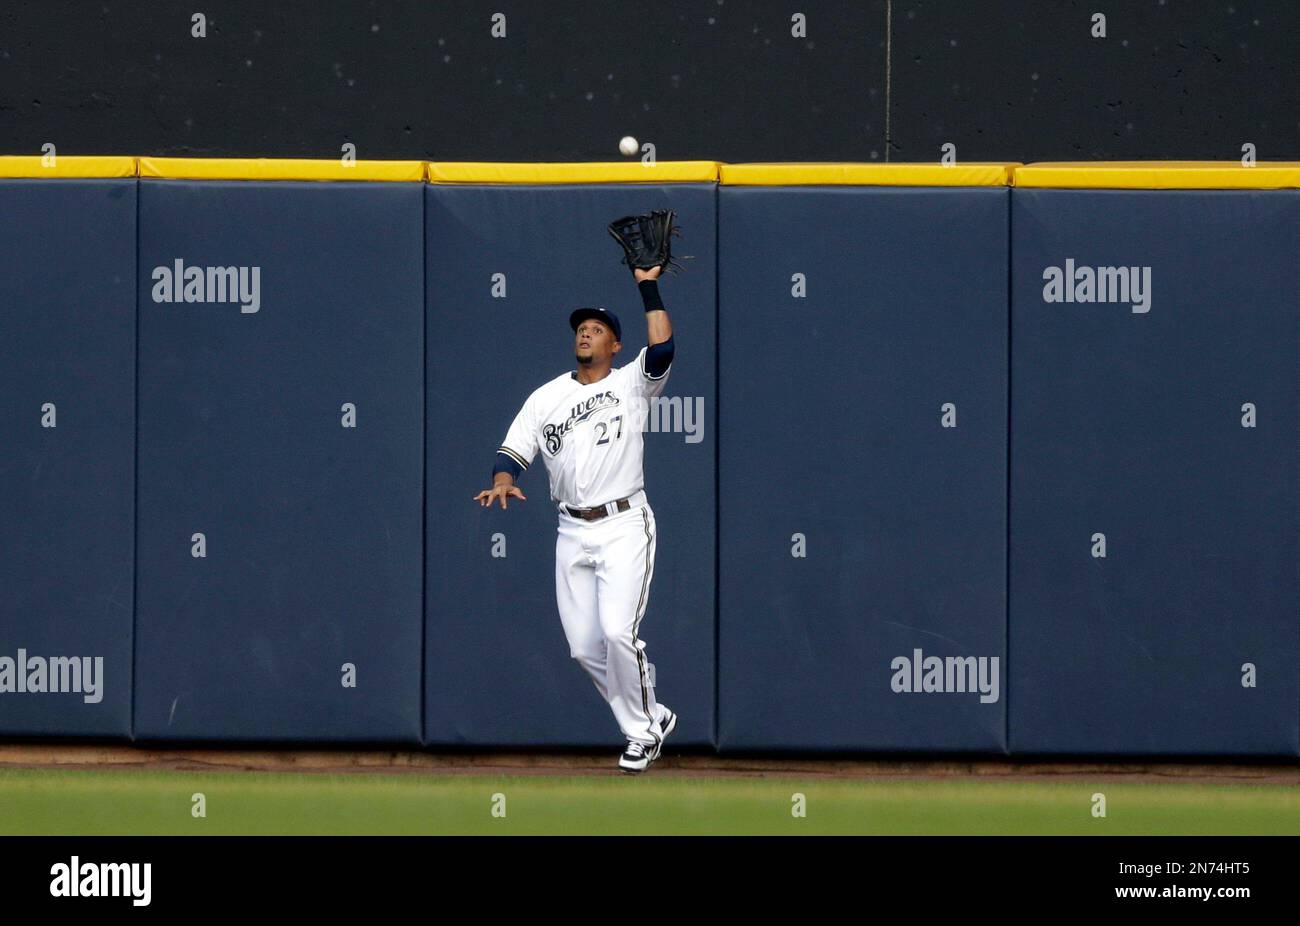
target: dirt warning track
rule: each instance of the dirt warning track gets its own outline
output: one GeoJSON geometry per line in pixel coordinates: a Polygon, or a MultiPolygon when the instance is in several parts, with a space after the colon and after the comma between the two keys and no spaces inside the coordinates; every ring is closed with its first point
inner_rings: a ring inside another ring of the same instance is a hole
{"type": "MultiPolygon", "coordinates": [[[[213,748],[146,748],[134,746],[18,743],[0,745],[0,768],[27,768],[142,771],[270,772],[274,773],[514,776],[616,776],[615,755],[605,753],[450,752],[409,750],[345,750],[213,748]]],[[[655,777],[937,780],[1034,780],[1104,779],[1143,782],[1185,782],[1300,786],[1300,762],[1223,763],[1062,761],[845,758],[841,757],[756,757],[666,754],[652,769],[655,777]]]]}

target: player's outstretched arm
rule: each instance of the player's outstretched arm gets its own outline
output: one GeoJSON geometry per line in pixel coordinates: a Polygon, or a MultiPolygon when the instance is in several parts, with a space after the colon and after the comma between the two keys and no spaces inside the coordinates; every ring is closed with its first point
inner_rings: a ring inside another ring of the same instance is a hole
{"type": "Polygon", "coordinates": [[[663,267],[655,267],[648,270],[634,269],[634,276],[645,304],[647,325],[647,344],[651,347],[668,341],[672,336],[672,328],[668,313],[664,307],[658,292],[657,283],[663,267]]]}
{"type": "Polygon", "coordinates": [[[507,472],[499,472],[494,477],[494,484],[492,488],[484,490],[475,496],[474,500],[479,501],[482,506],[488,507],[495,501],[499,501],[502,508],[507,509],[507,497],[515,497],[526,501],[526,497],[514,483],[513,476],[507,472]]]}
{"type": "Polygon", "coordinates": [[[477,494],[474,499],[484,507],[488,507],[498,500],[503,510],[508,507],[507,499],[512,496],[526,501],[526,497],[515,485],[515,481],[528,467],[537,453],[537,434],[532,415],[532,395],[516,415],[503,442],[494,455],[493,486],[477,494]]]}

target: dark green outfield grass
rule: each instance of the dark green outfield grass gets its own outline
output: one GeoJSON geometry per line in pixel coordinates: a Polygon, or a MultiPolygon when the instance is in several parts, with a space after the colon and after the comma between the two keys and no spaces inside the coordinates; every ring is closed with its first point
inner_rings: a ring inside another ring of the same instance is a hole
{"type": "Polygon", "coordinates": [[[797,834],[1300,834],[1300,789],[1275,785],[1110,782],[1104,779],[1042,782],[967,780],[876,781],[659,777],[499,777],[31,770],[0,770],[0,834],[797,834]],[[1092,816],[1092,794],[1105,793],[1107,817],[1092,816]],[[192,795],[205,795],[206,818],[192,816],[192,795]],[[794,794],[806,797],[806,817],[792,816],[794,794]],[[505,817],[493,816],[494,795],[504,795],[505,817]]]}

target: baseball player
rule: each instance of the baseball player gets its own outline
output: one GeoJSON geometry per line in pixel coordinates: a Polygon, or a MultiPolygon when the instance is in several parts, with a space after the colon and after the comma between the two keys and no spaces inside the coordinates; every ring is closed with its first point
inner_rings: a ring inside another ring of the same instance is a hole
{"type": "Polygon", "coordinates": [[[557,605],[571,655],[586,671],[609,706],[628,744],[617,763],[626,773],[641,773],[659,757],[665,738],[674,730],[678,717],[655,698],[639,628],[648,603],[656,549],[656,522],[644,489],[642,428],[649,402],[663,393],[674,351],[671,323],[659,295],[657,281],[663,268],[632,269],[646,310],[648,344],[631,363],[613,369],[613,362],[621,350],[621,326],[617,316],[603,308],[579,308],[570,315],[577,367],[534,389],[514,419],[496,455],[492,487],[474,496],[485,508],[497,501],[504,510],[510,497],[526,500],[515,481],[541,451],[548,473],[551,499],[558,511],[555,576],[557,605]]]}

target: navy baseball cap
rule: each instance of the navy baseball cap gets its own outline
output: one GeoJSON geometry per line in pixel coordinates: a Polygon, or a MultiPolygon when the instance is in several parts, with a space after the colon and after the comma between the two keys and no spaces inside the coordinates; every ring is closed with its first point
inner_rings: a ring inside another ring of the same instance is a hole
{"type": "Polygon", "coordinates": [[[621,325],[616,315],[601,307],[583,307],[575,310],[570,317],[570,325],[575,332],[582,321],[589,319],[594,319],[606,325],[613,332],[615,340],[621,342],[621,325]]]}

